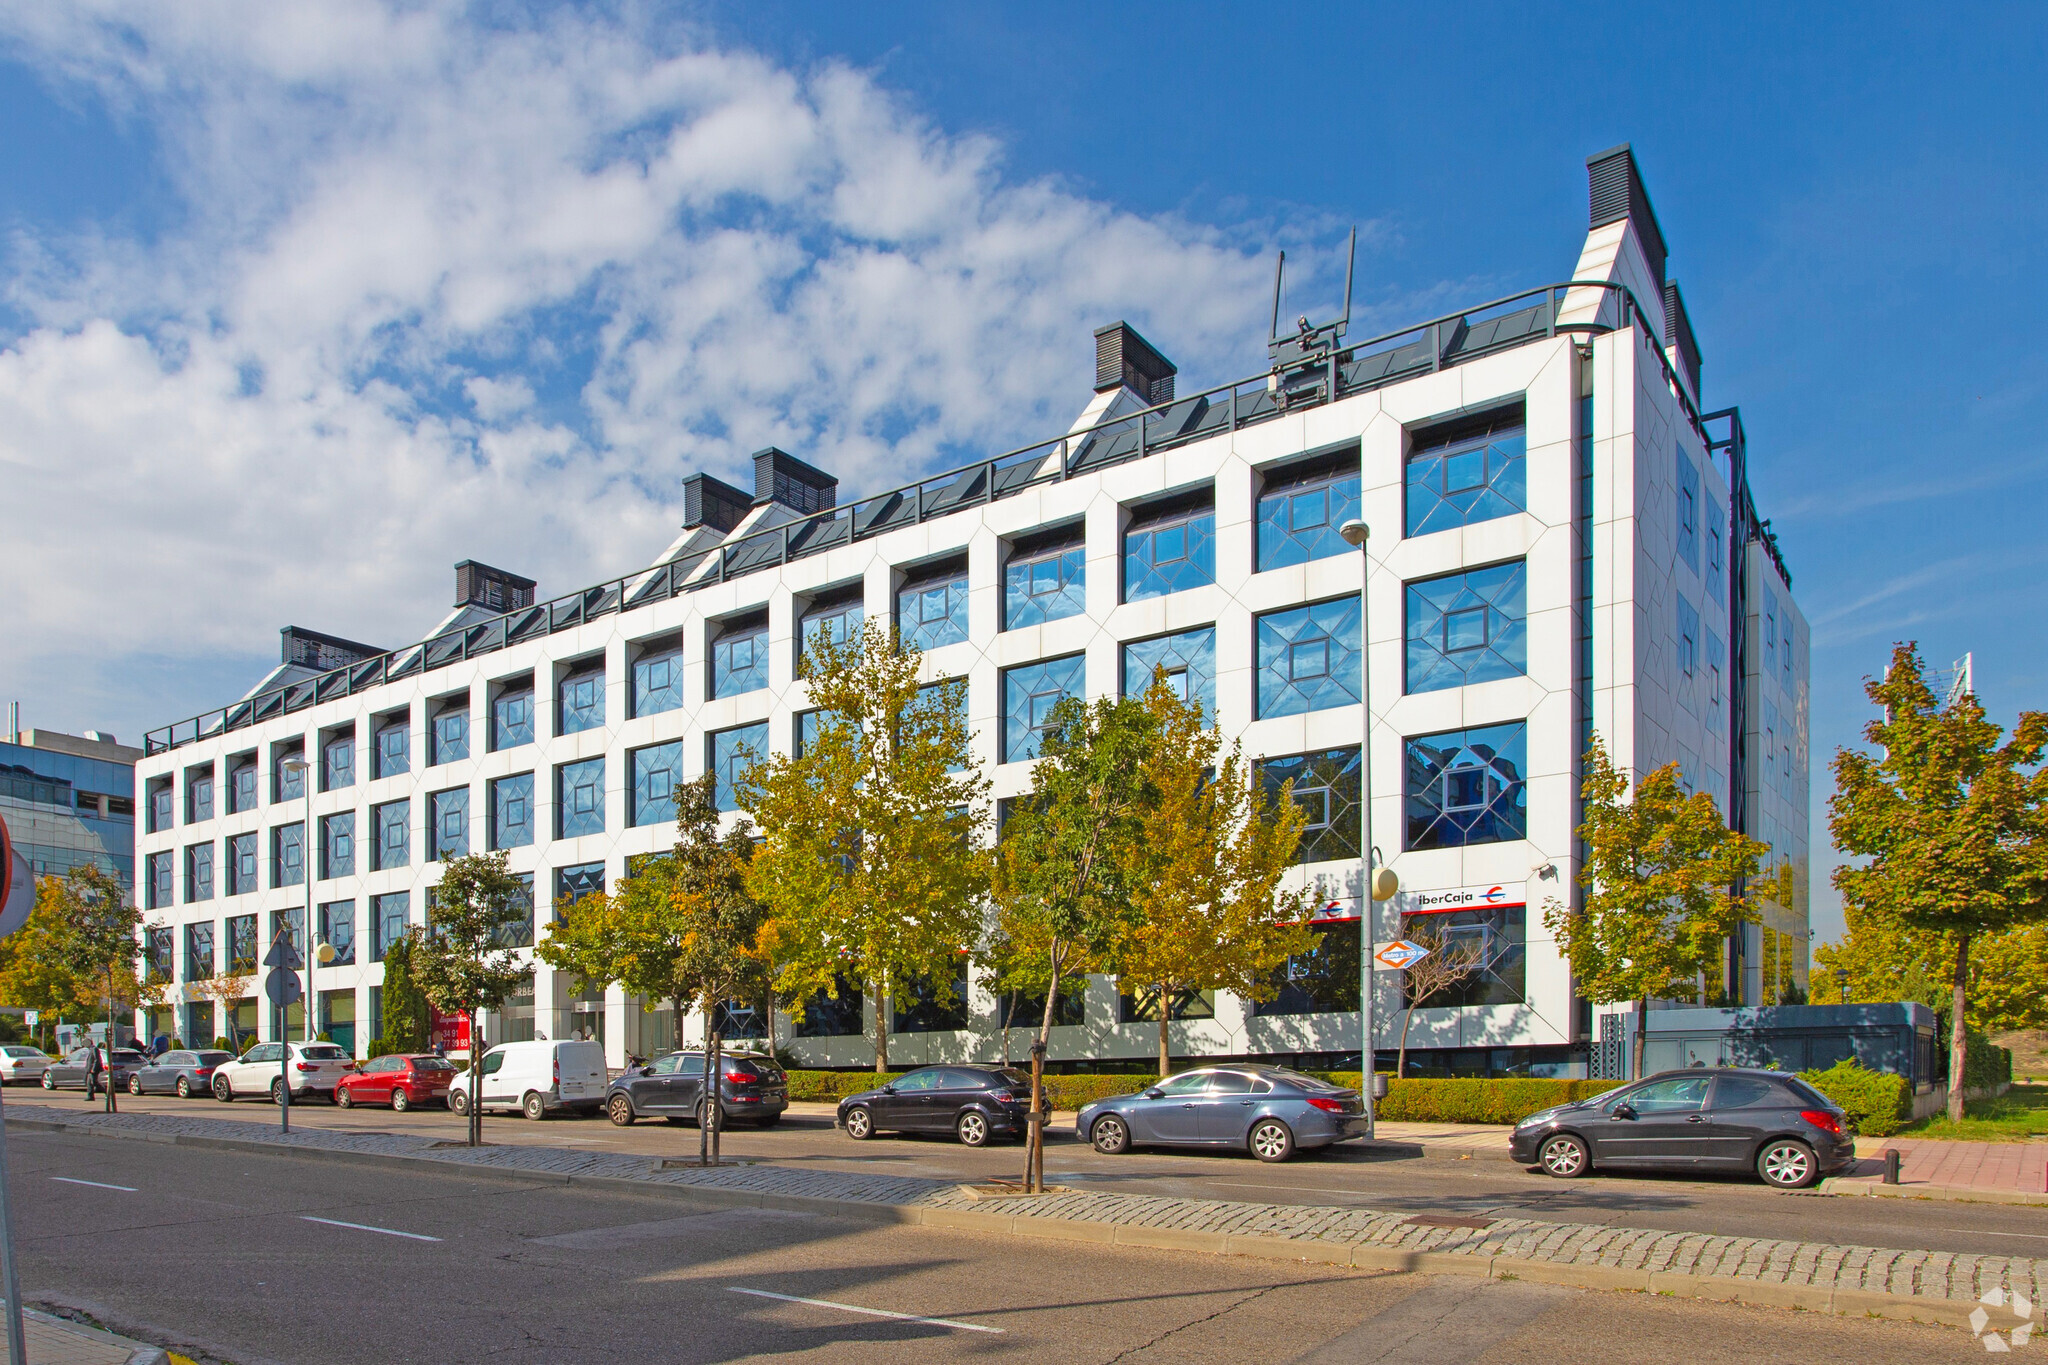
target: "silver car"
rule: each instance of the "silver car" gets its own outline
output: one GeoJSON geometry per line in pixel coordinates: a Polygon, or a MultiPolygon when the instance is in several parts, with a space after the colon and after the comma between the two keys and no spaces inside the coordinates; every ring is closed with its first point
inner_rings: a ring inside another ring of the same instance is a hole
{"type": "Polygon", "coordinates": [[[1286,1068],[1249,1064],[1203,1068],[1178,1074],[1140,1093],[1111,1097],[1087,1105],[1077,1116],[1076,1135],[1102,1153],[1115,1155],[1138,1145],[1213,1147],[1247,1150],[1264,1162],[1284,1161],[1298,1150],[1313,1150],[1366,1134],[1366,1121],[1359,1093],[1286,1068]]]}
{"type": "Polygon", "coordinates": [[[39,1049],[29,1045],[8,1045],[0,1048],[0,1084],[8,1083],[38,1081],[53,1060],[39,1049]]]}

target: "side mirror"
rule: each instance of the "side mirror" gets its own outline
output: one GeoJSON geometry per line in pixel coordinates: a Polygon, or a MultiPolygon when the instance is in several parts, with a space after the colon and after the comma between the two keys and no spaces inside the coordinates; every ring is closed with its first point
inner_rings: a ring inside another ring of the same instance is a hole
{"type": "Polygon", "coordinates": [[[1143,1097],[1149,1100],[1155,1100],[1163,1097],[1163,1093],[1160,1089],[1152,1088],[1143,1092],[1143,1097]]]}
{"type": "Polygon", "coordinates": [[[897,1092],[897,1088],[892,1084],[882,1086],[882,1093],[894,1096],[897,1092]]]}
{"type": "Polygon", "coordinates": [[[1632,1104],[1623,1103],[1616,1106],[1611,1112],[1612,1117],[1619,1120],[1632,1121],[1638,1119],[1638,1112],[1632,1104]]]}

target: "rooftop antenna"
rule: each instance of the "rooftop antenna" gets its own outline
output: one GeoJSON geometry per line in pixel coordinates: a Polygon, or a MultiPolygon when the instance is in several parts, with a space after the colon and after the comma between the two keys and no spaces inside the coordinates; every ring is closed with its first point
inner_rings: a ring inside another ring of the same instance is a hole
{"type": "Polygon", "coordinates": [[[1281,303],[1285,258],[1284,248],[1278,254],[1273,292],[1271,322],[1269,330],[1269,342],[1278,339],[1277,327],[1281,303]]]}
{"type": "Polygon", "coordinates": [[[1356,230],[1355,224],[1351,228],[1347,250],[1347,267],[1343,314],[1336,327],[1336,335],[1341,338],[1350,321],[1355,267],[1356,230]]]}

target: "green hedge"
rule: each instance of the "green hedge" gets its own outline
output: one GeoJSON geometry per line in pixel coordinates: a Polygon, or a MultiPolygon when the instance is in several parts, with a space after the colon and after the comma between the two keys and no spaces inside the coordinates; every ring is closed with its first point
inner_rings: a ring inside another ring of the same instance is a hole
{"type": "MultiPolygon", "coordinates": [[[[1434,1122],[1513,1125],[1534,1112],[1594,1096],[1623,1084],[1617,1081],[1531,1078],[1388,1078],[1388,1094],[1377,1106],[1376,1117],[1389,1122],[1434,1122]]],[[[1338,1085],[1358,1089],[1362,1074],[1357,1072],[1316,1073],[1338,1085]]]]}
{"type": "Polygon", "coordinates": [[[1912,1119],[1912,1088],[1906,1078],[1897,1074],[1863,1069],[1854,1059],[1846,1059],[1825,1070],[1807,1070],[1799,1076],[1847,1112],[1860,1135],[1878,1137],[1891,1135],[1912,1119]]]}
{"type": "MultiPolygon", "coordinates": [[[[1074,1110],[1104,1097],[1140,1092],[1156,1078],[1143,1073],[1123,1074],[1048,1074],[1043,1078],[1052,1107],[1057,1110],[1074,1110]]],[[[835,1103],[846,1096],[882,1086],[902,1076],[902,1072],[788,1070],[789,1096],[792,1101],[814,1101],[835,1103]]]]}
{"type": "Polygon", "coordinates": [[[1991,1043],[1989,1038],[1972,1030],[1967,1041],[1967,1057],[1965,1073],[1967,1089],[1986,1089],[2012,1082],[2012,1050],[1991,1043]]]}

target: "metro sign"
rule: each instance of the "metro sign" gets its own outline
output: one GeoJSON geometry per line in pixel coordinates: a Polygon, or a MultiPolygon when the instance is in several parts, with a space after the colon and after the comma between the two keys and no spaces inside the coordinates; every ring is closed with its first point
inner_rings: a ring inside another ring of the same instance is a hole
{"type": "Polygon", "coordinates": [[[1404,912],[1410,914],[1446,913],[1463,910],[1526,906],[1526,892],[1522,887],[1503,884],[1469,886],[1412,893],[1404,912]]]}
{"type": "Polygon", "coordinates": [[[1403,939],[1389,944],[1375,952],[1374,959],[1384,967],[1391,970],[1404,970],[1429,957],[1431,950],[1418,944],[1403,939]]]}

